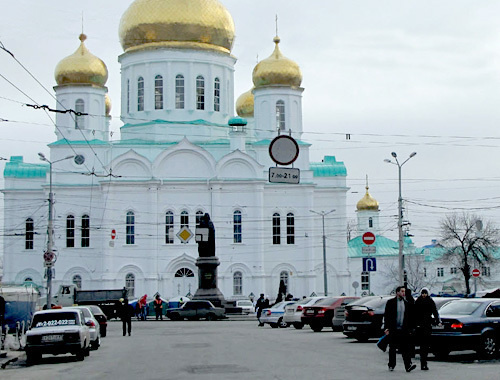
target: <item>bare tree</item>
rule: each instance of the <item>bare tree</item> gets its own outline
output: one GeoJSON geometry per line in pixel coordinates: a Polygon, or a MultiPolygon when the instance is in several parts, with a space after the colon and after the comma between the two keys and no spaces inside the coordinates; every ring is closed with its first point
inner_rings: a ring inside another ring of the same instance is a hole
{"type": "MultiPolygon", "coordinates": [[[[404,256],[405,270],[405,277],[408,288],[413,292],[417,292],[424,287],[431,288],[435,286],[437,282],[436,275],[432,272],[426,271],[425,258],[424,254],[410,254],[404,256]]],[[[385,270],[383,271],[386,281],[383,283],[389,288],[398,283],[399,273],[399,268],[397,260],[387,264],[385,270]]]]}
{"type": "Polygon", "coordinates": [[[464,213],[460,215],[454,214],[446,216],[440,223],[441,237],[440,243],[445,247],[444,259],[454,264],[462,272],[465,283],[467,296],[471,293],[470,289],[471,265],[479,265],[483,266],[487,263],[493,263],[495,259],[493,255],[498,246],[500,239],[499,231],[491,221],[483,222],[479,216],[472,214],[464,213]]]}

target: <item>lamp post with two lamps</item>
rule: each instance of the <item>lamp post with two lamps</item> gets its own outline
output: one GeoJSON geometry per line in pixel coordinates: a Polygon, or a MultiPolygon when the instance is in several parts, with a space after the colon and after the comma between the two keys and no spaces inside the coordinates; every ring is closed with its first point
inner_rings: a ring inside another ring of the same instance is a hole
{"type": "Polygon", "coordinates": [[[325,226],[324,219],[325,221],[325,216],[337,210],[333,209],[327,212],[323,211],[319,212],[312,210],[308,210],[311,212],[320,215],[322,218],[322,228],[323,236],[322,234],[323,244],[323,260],[324,280],[324,295],[327,296],[328,294],[327,275],[326,254],[326,241],[325,230],[325,226]]]}
{"type": "Polygon", "coordinates": [[[40,160],[47,162],[49,165],[49,206],[48,215],[47,236],[48,234],[47,243],[47,249],[44,255],[44,259],[45,265],[47,269],[46,273],[47,281],[47,301],[46,305],[47,309],[51,309],[51,303],[52,269],[54,256],[53,249],[53,203],[52,180],[52,168],[53,164],[65,160],[70,159],[74,157],[74,155],[68,156],[55,161],[51,161],[42,153],[38,153],[40,160]]]}
{"type": "Polygon", "coordinates": [[[402,213],[402,191],[401,170],[403,165],[409,160],[417,154],[416,152],[411,153],[407,159],[401,163],[398,160],[396,152],[392,152],[391,154],[395,161],[395,162],[390,159],[385,159],[384,162],[396,165],[398,166],[398,180],[399,186],[398,209],[398,219],[399,241],[399,263],[398,267],[399,277],[399,285],[402,286],[404,281],[404,263],[403,250],[404,246],[403,231],[402,224],[403,226],[402,213]]]}

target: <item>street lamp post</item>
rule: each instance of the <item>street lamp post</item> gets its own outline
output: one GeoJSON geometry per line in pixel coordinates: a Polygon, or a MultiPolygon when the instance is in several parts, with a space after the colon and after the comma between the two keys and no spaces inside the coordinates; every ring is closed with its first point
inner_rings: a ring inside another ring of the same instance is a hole
{"type": "Polygon", "coordinates": [[[395,162],[389,159],[385,159],[384,162],[390,163],[398,166],[398,180],[399,186],[398,209],[398,220],[399,242],[399,263],[398,267],[399,277],[399,284],[403,286],[404,278],[404,258],[403,254],[404,244],[403,232],[402,205],[402,189],[401,170],[403,165],[409,160],[417,154],[416,152],[411,153],[410,155],[404,162],[400,163],[395,152],[392,152],[391,154],[395,161],[395,162]]]}
{"type": "Polygon", "coordinates": [[[322,218],[322,228],[323,250],[323,260],[324,280],[324,295],[327,296],[328,294],[327,276],[326,255],[326,242],[325,229],[325,225],[324,220],[325,216],[335,211],[335,209],[333,209],[327,212],[323,211],[319,212],[312,210],[309,211],[311,212],[320,215],[322,218]]]}
{"type": "MultiPolygon", "coordinates": [[[[55,161],[51,161],[47,159],[43,153],[38,153],[40,160],[47,162],[49,165],[49,202],[48,219],[47,232],[48,236],[47,241],[47,249],[46,251],[47,257],[53,257],[53,203],[52,180],[52,164],[68,159],[75,157],[73,155],[65,157],[61,159],[55,161]]],[[[47,281],[47,301],[46,305],[47,309],[51,309],[52,277],[52,259],[48,260],[44,257],[44,262],[47,269],[46,273],[47,281]]]]}

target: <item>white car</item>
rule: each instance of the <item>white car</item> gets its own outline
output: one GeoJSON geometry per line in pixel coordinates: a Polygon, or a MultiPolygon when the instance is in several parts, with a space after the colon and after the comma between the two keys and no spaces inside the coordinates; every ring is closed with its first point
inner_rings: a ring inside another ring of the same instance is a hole
{"type": "Polygon", "coordinates": [[[43,354],[51,354],[55,355],[69,353],[76,355],[78,360],[82,361],[85,357],[89,355],[90,347],[90,336],[89,329],[82,311],[75,309],[50,309],[36,312],[33,317],[30,329],[26,332],[26,344],[25,349],[27,357],[27,364],[30,365],[34,364],[40,360],[43,354]]]}
{"type": "Polygon", "coordinates": [[[100,346],[101,340],[100,325],[99,323],[93,314],[89,306],[71,306],[64,309],[71,308],[82,310],[86,323],[89,328],[90,338],[90,345],[93,350],[97,350],[100,346]]]}
{"type": "Polygon", "coordinates": [[[286,306],[294,303],[297,301],[283,301],[285,302],[280,302],[274,305],[270,308],[264,309],[261,316],[260,321],[265,324],[265,323],[269,324],[272,328],[281,327],[281,328],[288,327],[287,323],[283,321],[284,310],[286,306]]]}
{"type": "Polygon", "coordinates": [[[283,321],[289,325],[293,325],[297,329],[301,329],[304,327],[304,323],[301,321],[301,317],[304,307],[313,305],[327,297],[317,296],[319,297],[310,297],[302,299],[293,304],[289,305],[285,307],[285,312],[283,317],[283,321]]]}
{"type": "Polygon", "coordinates": [[[241,307],[243,315],[244,314],[249,314],[254,312],[255,310],[253,304],[250,300],[237,300],[235,303],[235,307],[241,307]]]}

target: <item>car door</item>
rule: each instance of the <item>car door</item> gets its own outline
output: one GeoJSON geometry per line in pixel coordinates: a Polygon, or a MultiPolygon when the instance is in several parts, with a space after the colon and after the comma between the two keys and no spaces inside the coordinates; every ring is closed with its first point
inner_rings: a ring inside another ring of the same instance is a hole
{"type": "Polygon", "coordinates": [[[494,328],[497,339],[497,340],[500,339],[500,301],[496,301],[489,305],[485,313],[487,321],[488,327],[494,328]]]}
{"type": "Polygon", "coordinates": [[[197,302],[193,301],[188,301],[184,306],[183,308],[182,317],[187,318],[192,318],[196,316],[197,308],[197,302]]]}

